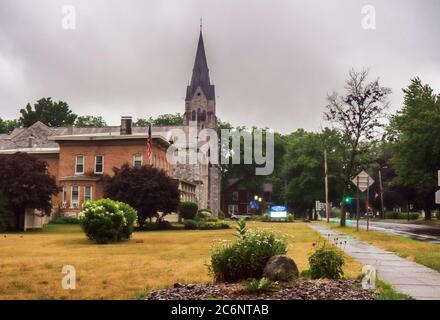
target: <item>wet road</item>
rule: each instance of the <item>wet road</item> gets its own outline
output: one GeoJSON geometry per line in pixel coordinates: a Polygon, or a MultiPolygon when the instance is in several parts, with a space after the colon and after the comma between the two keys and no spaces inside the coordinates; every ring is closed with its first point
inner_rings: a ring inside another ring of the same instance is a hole
{"type": "MultiPolygon", "coordinates": [[[[429,225],[409,224],[386,222],[370,221],[370,230],[378,231],[386,233],[399,235],[411,238],[416,240],[428,242],[436,243],[440,244],[440,225],[429,225]]],[[[360,220],[359,225],[361,229],[366,229],[366,220],[360,220]]],[[[347,220],[347,225],[356,226],[356,220],[347,220]]],[[[340,219],[332,219],[332,221],[336,223],[340,219]]]]}

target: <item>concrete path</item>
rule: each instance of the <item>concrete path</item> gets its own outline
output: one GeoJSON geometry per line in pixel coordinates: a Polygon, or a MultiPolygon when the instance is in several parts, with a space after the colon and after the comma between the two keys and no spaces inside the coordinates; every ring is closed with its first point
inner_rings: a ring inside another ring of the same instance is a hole
{"type": "Polygon", "coordinates": [[[374,246],[345,235],[339,233],[325,226],[315,223],[310,223],[309,226],[313,229],[322,234],[324,238],[331,240],[337,238],[338,243],[343,243],[338,246],[348,255],[358,260],[365,265],[371,265],[376,267],[379,278],[393,286],[395,290],[409,295],[416,299],[429,300],[440,300],[440,273],[432,269],[400,257],[391,252],[380,249],[374,246]]]}

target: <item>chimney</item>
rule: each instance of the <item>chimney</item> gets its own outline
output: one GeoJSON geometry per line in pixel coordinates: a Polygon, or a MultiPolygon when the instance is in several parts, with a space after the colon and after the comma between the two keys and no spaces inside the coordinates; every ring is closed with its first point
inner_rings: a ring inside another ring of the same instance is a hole
{"type": "Polygon", "coordinates": [[[35,138],[33,136],[29,136],[28,139],[28,148],[33,148],[35,145],[35,138]]]}
{"type": "Polygon", "coordinates": [[[131,135],[132,133],[132,117],[130,116],[123,116],[121,117],[121,121],[120,134],[123,135],[131,135]]]}

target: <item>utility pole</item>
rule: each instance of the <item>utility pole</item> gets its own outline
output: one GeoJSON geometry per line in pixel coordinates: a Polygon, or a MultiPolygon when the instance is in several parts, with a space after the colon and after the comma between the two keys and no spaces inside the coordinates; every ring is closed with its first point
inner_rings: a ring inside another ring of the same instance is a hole
{"type": "Polygon", "coordinates": [[[356,201],[357,199],[357,204],[356,208],[357,210],[357,214],[356,212],[357,218],[356,231],[359,231],[359,227],[360,209],[360,204],[359,183],[359,177],[358,175],[356,179],[357,185],[357,196],[356,201]]]}
{"type": "MultiPolygon", "coordinates": [[[[367,188],[366,201],[366,205],[367,221],[367,233],[369,230],[369,214],[370,216],[369,207],[369,188],[367,188]]],[[[369,175],[367,178],[367,185],[369,185],[369,175]]]]}
{"type": "Polygon", "coordinates": [[[324,162],[325,180],[325,193],[326,211],[326,215],[327,223],[329,223],[330,215],[330,211],[328,189],[328,172],[327,155],[327,151],[328,150],[324,149],[324,162]]]}
{"type": "Polygon", "coordinates": [[[383,220],[384,216],[384,207],[383,190],[382,178],[381,169],[383,168],[379,167],[379,172],[378,170],[379,178],[380,195],[381,203],[381,217],[383,220]]]}

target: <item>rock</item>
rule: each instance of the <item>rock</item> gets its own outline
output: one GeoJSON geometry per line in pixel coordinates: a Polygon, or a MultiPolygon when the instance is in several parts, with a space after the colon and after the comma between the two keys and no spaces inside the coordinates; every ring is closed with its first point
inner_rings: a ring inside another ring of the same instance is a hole
{"type": "Polygon", "coordinates": [[[294,260],[287,256],[283,255],[278,255],[270,258],[265,267],[263,273],[263,277],[268,278],[273,281],[280,281],[285,282],[294,280],[298,278],[299,274],[298,269],[294,260]]]}

